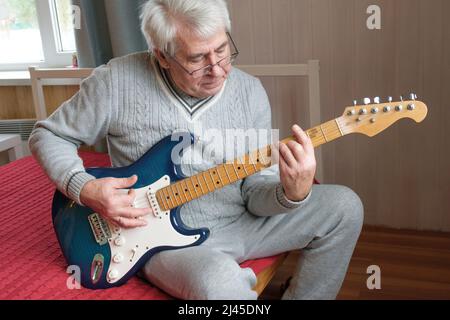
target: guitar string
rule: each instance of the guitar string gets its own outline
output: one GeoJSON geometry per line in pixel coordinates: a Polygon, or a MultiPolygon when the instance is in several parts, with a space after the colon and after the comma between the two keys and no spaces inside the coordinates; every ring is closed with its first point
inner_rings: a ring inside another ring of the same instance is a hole
{"type": "MultiPolygon", "coordinates": [[[[316,130],[321,129],[322,134],[318,136],[311,138],[316,147],[320,145],[334,140],[348,134],[349,126],[343,122],[343,118],[340,117],[323,124],[307,130],[306,132],[316,129],[316,130]]],[[[226,166],[233,166],[234,170],[236,164],[242,164],[245,170],[245,166],[252,166],[252,164],[248,164],[246,160],[251,159],[251,155],[255,153],[261,154],[261,151],[271,149],[271,146],[266,146],[245,155],[241,158],[236,159],[232,162],[225,163],[216,167],[220,181],[222,178],[220,173],[220,169],[224,169],[227,173],[226,166]]],[[[240,178],[239,174],[236,174],[236,180],[231,179],[225,184],[222,182],[221,188],[227,185],[240,180],[248,176],[270,167],[264,163],[261,168],[256,168],[256,164],[254,162],[255,172],[249,174],[246,172],[244,177],[240,178]]],[[[171,188],[184,181],[192,179],[195,176],[192,176],[175,183],[165,188],[171,188]]],[[[202,194],[204,195],[210,192],[209,189],[210,185],[206,179],[204,179],[209,192],[202,194]]],[[[213,192],[216,188],[213,179],[211,180],[213,192]]],[[[291,137],[283,140],[294,140],[295,138],[291,137]]],[[[181,199],[183,204],[185,202],[181,199]]],[[[198,174],[203,174],[204,172],[198,174]]]]}
{"type": "MultiPolygon", "coordinates": [[[[327,135],[333,140],[343,136],[345,131],[346,125],[342,125],[341,118],[335,118],[337,119],[328,122],[321,125],[321,129],[326,131],[319,136],[312,138],[313,142],[319,144],[328,142],[326,137],[327,135]],[[330,130],[331,126],[333,128],[330,130]]],[[[247,164],[246,160],[251,159],[251,155],[257,153],[261,153],[261,150],[268,150],[271,146],[267,146],[262,148],[245,155],[241,158],[235,159],[233,163],[229,162],[216,167],[220,180],[222,180],[220,169],[226,170],[226,166],[234,166],[241,161],[243,166],[251,166],[251,164],[247,164]]],[[[227,179],[229,180],[225,185],[222,181],[222,187],[229,184],[242,179],[239,175],[236,175],[235,179],[227,179]]],[[[182,183],[183,181],[192,179],[194,177],[189,177],[173,184],[167,188],[177,187],[178,183],[182,188],[182,183]]],[[[255,170],[254,174],[268,167],[265,163],[261,168],[257,168],[255,162],[254,164],[255,170]]],[[[213,190],[216,190],[215,185],[213,179],[211,179],[213,186],[213,190]]],[[[210,185],[205,179],[206,186],[208,187],[208,192],[210,185]]],[[[314,129],[318,129],[318,126],[311,129],[307,130],[307,132],[314,129]]],[[[283,140],[292,139],[292,137],[283,140]]],[[[181,198],[180,200],[185,203],[181,198]]],[[[250,175],[246,173],[246,176],[250,175]]]]}
{"type": "MultiPolygon", "coordinates": [[[[352,126],[345,123],[346,119],[342,116],[307,130],[306,131],[307,133],[313,130],[321,131],[321,134],[312,138],[311,137],[314,147],[333,141],[352,132],[350,129],[352,126]]],[[[256,153],[258,158],[260,158],[259,154],[264,154],[263,150],[268,151],[272,149],[270,145],[251,152],[240,158],[236,159],[231,162],[225,163],[217,167],[217,171],[219,172],[219,178],[221,181],[220,170],[222,165],[226,172],[226,166],[233,166],[233,170],[236,164],[242,164],[244,170],[246,171],[245,166],[255,166],[255,172],[251,174],[245,172],[245,176],[242,178],[237,174],[236,175],[237,181],[246,177],[262,170],[268,166],[264,164],[261,169],[256,168],[256,163],[249,164],[247,160],[252,160],[252,155],[256,153]]],[[[289,137],[281,141],[290,141],[295,140],[295,137],[289,137]]],[[[236,182],[229,179],[229,183],[223,184],[223,181],[221,187],[236,182]]],[[[209,193],[209,183],[205,180],[206,185],[209,193]]],[[[216,190],[214,182],[212,179],[213,187],[213,191],[216,190]]],[[[366,116],[362,121],[367,120],[371,116],[366,116]]],[[[166,188],[170,188],[180,182],[178,182],[166,188]]],[[[188,180],[193,177],[190,177],[180,181],[188,180]]]]}
{"type": "MultiPolygon", "coordinates": [[[[317,144],[315,146],[332,141],[347,134],[345,129],[347,129],[347,125],[343,124],[340,117],[335,119],[321,125],[307,130],[306,132],[322,127],[325,132],[318,136],[310,139],[317,144]],[[327,141],[327,135],[331,140],[327,141]]],[[[234,162],[225,163],[216,167],[220,180],[221,178],[220,168],[226,170],[226,166],[235,166],[237,162],[239,165],[239,160],[243,160],[242,166],[251,166],[251,164],[247,164],[246,160],[251,159],[251,155],[255,153],[261,153],[261,149],[262,150],[272,149],[270,145],[262,148],[251,152],[245,155],[241,158],[235,159],[234,162]]],[[[182,180],[181,180],[165,188],[169,189],[175,187],[176,189],[178,184],[182,187],[182,183],[183,181],[192,179],[195,175],[182,180]]],[[[232,182],[229,178],[229,182],[224,184],[223,181],[221,188],[232,183],[240,180],[251,174],[247,174],[242,178],[236,175],[237,180],[233,181],[232,182]]],[[[253,174],[254,174],[270,166],[263,165],[262,168],[257,168],[253,174]]],[[[210,192],[209,189],[210,185],[204,178],[207,187],[209,192],[205,193],[202,191],[204,195],[210,192]]],[[[211,179],[213,191],[216,190],[213,178],[211,179]]],[[[291,137],[283,140],[294,139],[291,137]]],[[[181,199],[181,204],[186,203],[181,199]]],[[[200,175],[205,172],[197,174],[200,175]]],[[[257,166],[254,163],[253,166],[257,166]]],[[[189,185],[186,183],[187,187],[189,185]]],[[[186,200],[188,198],[185,196],[186,200]]],[[[198,196],[195,198],[199,198],[198,196]]]]}

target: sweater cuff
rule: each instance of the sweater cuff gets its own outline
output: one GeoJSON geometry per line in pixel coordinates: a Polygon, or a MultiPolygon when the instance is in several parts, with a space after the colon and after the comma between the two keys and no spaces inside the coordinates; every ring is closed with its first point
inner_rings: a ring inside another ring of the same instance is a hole
{"type": "Polygon", "coordinates": [[[276,198],[279,204],[283,207],[287,209],[295,209],[306,203],[309,199],[311,195],[312,191],[312,188],[306,198],[300,201],[293,201],[287,198],[281,183],[279,183],[276,187],[276,198]]]}
{"type": "Polygon", "coordinates": [[[66,192],[67,196],[78,203],[79,205],[84,206],[81,202],[80,198],[80,194],[82,189],[86,183],[97,178],[85,172],[81,171],[79,171],[70,176],[66,187],[66,192]]]}

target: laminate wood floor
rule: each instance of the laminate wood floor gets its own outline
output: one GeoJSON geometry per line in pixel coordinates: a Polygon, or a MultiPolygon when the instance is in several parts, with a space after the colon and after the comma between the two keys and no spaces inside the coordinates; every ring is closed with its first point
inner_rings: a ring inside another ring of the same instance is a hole
{"type": "MultiPolygon", "coordinates": [[[[400,230],[372,227],[364,227],[352,257],[344,283],[337,298],[341,300],[408,299],[450,299],[450,234],[446,233],[400,230]],[[367,273],[367,268],[372,265],[380,266],[381,275],[381,289],[368,290],[367,281],[371,274],[367,273]]],[[[260,299],[279,299],[281,295],[281,288],[291,274],[301,252],[292,252],[285,261],[269,285],[261,295],[260,299]]]]}

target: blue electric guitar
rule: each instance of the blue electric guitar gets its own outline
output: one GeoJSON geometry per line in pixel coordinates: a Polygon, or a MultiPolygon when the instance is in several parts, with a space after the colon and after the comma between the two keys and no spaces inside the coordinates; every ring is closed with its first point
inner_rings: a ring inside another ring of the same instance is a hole
{"type": "MultiPolygon", "coordinates": [[[[252,152],[239,159],[221,165],[191,177],[185,177],[173,157],[174,151],[178,149],[184,135],[180,135],[178,140],[168,137],[156,144],[134,164],[121,168],[91,168],[86,171],[97,178],[111,177],[120,178],[136,175],[140,178],[133,187],[136,191],[135,208],[151,207],[154,213],[145,217],[148,226],[132,229],[122,229],[106,220],[89,208],[80,206],[57,191],[54,195],[52,213],[54,228],[63,253],[69,265],[78,265],[81,271],[81,284],[85,287],[95,289],[120,286],[141,269],[146,262],[156,253],[162,250],[178,249],[198,245],[205,241],[209,233],[207,229],[193,230],[184,225],[180,218],[180,209],[183,204],[272,166],[270,146],[252,152]]],[[[420,123],[427,115],[427,106],[412,96],[412,100],[396,102],[370,104],[348,107],[343,116],[311,129],[307,133],[316,147],[351,133],[361,133],[372,137],[402,118],[410,118],[420,123]]],[[[188,133],[189,143],[194,143],[193,137],[188,133]]],[[[295,138],[292,137],[281,141],[285,143],[295,138]]]]}

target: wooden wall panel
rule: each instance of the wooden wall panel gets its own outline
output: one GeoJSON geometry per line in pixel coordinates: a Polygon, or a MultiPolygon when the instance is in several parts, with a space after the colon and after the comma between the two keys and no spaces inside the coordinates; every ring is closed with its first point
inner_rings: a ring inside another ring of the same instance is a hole
{"type": "MultiPolygon", "coordinates": [[[[400,159],[397,158],[397,148],[398,126],[393,126],[373,139],[373,150],[371,150],[372,160],[369,165],[374,166],[377,174],[381,172],[381,177],[373,180],[370,184],[366,183],[370,188],[364,198],[373,197],[377,207],[372,208],[366,205],[367,211],[367,221],[373,221],[373,224],[378,225],[391,224],[396,211],[394,209],[394,203],[397,199],[396,194],[391,186],[395,185],[398,179],[396,166],[393,164],[400,159]]],[[[375,32],[377,37],[376,41],[377,45],[375,53],[376,57],[374,62],[378,71],[375,74],[375,93],[386,100],[388,96],[392,96],[397,99],[399,94],[395,85],[396,80],[393,72],[396,68],[396,41],[395,36],[386,36],[386,34],[395,35],[396,22],[395,1],[385,0],[379,2],[382,9],[382,32],[375,32]]]]}
{"type": "MultiPolygon", "coordinates": [[[[20,86],[14,87],[4,86],[0,86],[0,119],[8,120],[9,119],[28,119],[36,117],[34,112],[32,92],[30,86],[20,86]]],[[[47,111],[49,115],[54,111],[65,101],[76,93],[80,87],[77,86],[45,86],[44,89],[45,100],[47,104],[47,111]]]]}
{"type": "MultiPolygon", "coordinates": [[[[348,185],[360,195],[365,205],[367,224],[402,228],[450,231],[450,203],[447,198],[450,193],[450,152],[446,146],[450,129],[450,112],[447,106],[450,96],[450,22],[446,16],[450,9],[450,2],[443,0],[263,0],[230,0],[234,25],[233,35],[239,38],[242,63],[304,63],[309,59],[319,59],[321,66],[321,110],[323,121],[336,117],[355,99],[392,96],[396,98],[414,91],[429,105],[430,113],[425,122],[420,125],[404,120],[372,139],[361,136],[350,136],[322,148],[324,160],[324,182],[348,185]],[[367,7],[374,4],[380,6],[382,11],[382,30],[366,29],[367,7]]],[[[307,95],[306,84],[300,80],[284,80],[262,79],[272,102],[275,127],[279,126],[283,133],[289,132],[289,128],[293,121],[308,123],[307,95]]]]}
{"type": "Polygon", "coordinates": [[[79,86],[61,86],[57,87],[53,86],[44,86],[44,92],[48,116],[52,113],[65,101],[72,96],[79,90],[79,86]]]}
{"type": "MultiPolygon", "coordinates": [[[[426,132],[424,124],[417,126],[408,121],[403,121],[397,125],[399,131],[398,140],[396,141],[398,153],[395,160],[396,169],[399,174],[394,182],[394,187],[402,192],[396,193],[396,199],[394,209],[394,225],[403,225],[408,228],[417,228],[420,204],[423,196],[420,192],[420,184],[418,180],[420,175],[419,171],[423,169],[421,165],[421,153],[424,146],[419,146],[420,142],[423,141],[422,135],[426,132]]],[[[396,60],[396,82],[398,92],[409,92],[413,88],[421,89],[421,72],[419,28],[419,23],[411,23],[411,21],[419,21],[419,0],[398,0],[395,9],[398,14],[396,21],[396,60]]],[[[423,97],[421,90],[417,90],[418,95],[423,97]]]]}
{"type": "Polygon", "coordinates": [[[447,229],[450,224],[450,210],[449,206],[450,184],[450,171],[449,167],[450,161],[449,141],[450,131],[449,127],[450,119],[450,29],[448,26],[448,15],[450,11],[450,1],[442,0],[442,6],[443,10],[439,13],[445,26],[443,29],[443,35],[441,45],[443,47],[440,71],[434,77],[435,81],[440,81],[442,88],[439,101],[437,99],[437,104],[432,106],[432,112],[437,112],[436,109],[439,109],[439,117],[436,123],[433,124],[439,132],[437,141],[430,142],[438,145],[438,153],[429,156],[433,158],[430,160],[436,168],[438,179],[437,183],[438,195],[438,202],[440,217],[439,216],[440,225],[447,229]]]}
{"type": "Polygon", "coordinates": [[[29,118],[34,118],[34,113],[32,105],[31,87],[0,87],[0,119],[6,119],[29,118]]]}
{"type": "MultiPolygon", "coordinates": [[[[332,63],[331,65],[333,51],[330,43],[332,43],[331,8],[332,0],[313,0],[310,2],[311,8],[311,21],[312,25],[311,29],[312,37],[311,35],[312,56],[307,58],[320,60],[320,76],[321,104],[321,113],[323,121],[327,121],[336,117],[334,109],[335,102],[333,99],[332,91],[333,89],[331,77],[324,77],[323,74],[332,75],[332,63]]],[[[322,150],[322,155],[324,163],[324,171],[323,176],[327,179],[326,177],[335,175],[335,168],[334,164],[336,159],[334,150],[337,145],[332,145],[320,147],[322,150]]],[[[326,180],[320,182],[327,182],[326,180]]]]}
{"type": "MultiPolygon", "coordinates": [[[[442,66],[445,58],[442,49],[443,43],[444,29],[440,28],[448,18],[442,14],[444,8],[443,3],[449,1],[443,0],[432,0],[428,2],[419,1],[420,22],[419,53],[420,55],[421,95],[427,98],[429,104],[430,110],[427,121],[424,122],[421,131],[420,141],[415,141],[418,146],[419,159],[421,170],[417,172],[418,176],[420,199],[418,214],[417,224],[425,229],[429,229],[436,225],[440,225],[443,214],[445,213],[441,211],[443,206],[439,202],[439,195],[441,191],[438,184],[440,172],[436,155],[438,155],[442,147],[437,143],[430,143],[430,141],[439,141],[440,128],[435,124],[439,123],[442,112],[441,92],[445,89],[442,80],[436,76],[441,75],[442,66]],[[430,214],[431,211],[436,214],[430,214]]],[[[450,58],[447,54],[446,59],[450,58]]]]}

